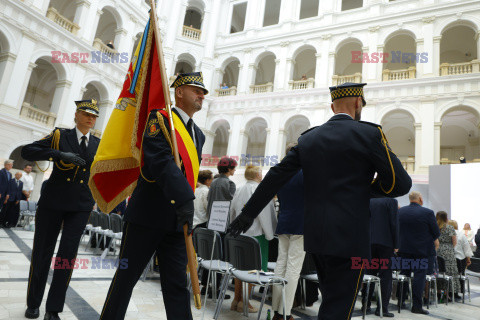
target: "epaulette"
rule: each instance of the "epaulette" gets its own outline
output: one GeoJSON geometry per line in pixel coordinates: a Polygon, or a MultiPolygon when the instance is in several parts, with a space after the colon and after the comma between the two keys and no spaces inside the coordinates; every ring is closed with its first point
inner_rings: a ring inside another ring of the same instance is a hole
{"type": "Polygon", "coordinates": [[[312,130],[318,127],[319,126],[314,126],[316,127],[313,127],[309,129],[308,129],[302,133],[300,134],[303,135],[312,130]]]}
{"type": "Polygon", "coordinates": [[[358,121],[358,122],[372,126],[376,128],[378,128],[382,129],[382,126],[378,124],[370,122],[365,121],[361,121],[362,120],[358,121]]]}

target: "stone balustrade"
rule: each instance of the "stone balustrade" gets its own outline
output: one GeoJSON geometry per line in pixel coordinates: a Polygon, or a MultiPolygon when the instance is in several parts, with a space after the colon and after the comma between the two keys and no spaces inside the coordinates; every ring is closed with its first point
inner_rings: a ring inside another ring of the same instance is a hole
{"type": "Polygon", "coordinates": [[[21,118],[35,122],[39,124],[44,125],[50,128],[54,128],[56,118],[56,114],[37,109],[26,102],[23,102],[20,114],[21,118]]]}
{"type": "Polygon", "coordinates": [[[51,7],[47,10],[47,18],[51,20],[73,34],[76,35],[78,31],[81,27],[69,20],[60,14],[58,12],[55,8],[51,7]]]}

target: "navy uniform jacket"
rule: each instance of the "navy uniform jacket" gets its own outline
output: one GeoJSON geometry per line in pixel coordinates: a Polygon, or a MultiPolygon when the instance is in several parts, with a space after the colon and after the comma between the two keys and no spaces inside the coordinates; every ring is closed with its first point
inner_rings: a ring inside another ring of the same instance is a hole
{"type": "Polygon", "coordinates": [[[369,258],[370,254],[370,198],[372,193],[396,198],[409,192],[412,183],[411,179],[396,156],[390,149],[378,125],[355,121],[349,115],[334,115],[326,124],[307,130],[299,139],[298,143],[279,164],[270,169],[243,210],[249,216],[257,214],[270,201],[280,188],[301,168],[304,176],[305,229],[304,234],[305,251],[313,253],[348,258],[353,256],[369,258]],[[376,180],[372,182],[376,171],[378,174],[376,180]]]}
{"type": "Polygon", "coordinates": [[[375,198],[370,200],[370,206],[371,218],[370,222],[371,232],[371,244],[377,244],[392,248],[399,249],[399,230],[397,221],[398,203],[397,199],[385,198],[375,198]]]}
{"type": "MultiPolygon", "coordinates": [[[[139,176],[136,187],[128,204],[124,220],[130,222],[151,228],[160,229],[167,231],[181,231],[181,227],[177,225],[175,208],[180,206],[191,200],[195,199],[194,193],[185,176],[175,163],[171,148],[157,122],[157,129],[155,134],[150,133],[149,128],[145,131],[143,138],[143,144],[144,164],[142,168],[142,175],[139,176]],[[154,182],[147,182],[143,177],[149,180],[154,182]]],[[[205,137],[199,127],[194,123],[194,130],[196,141],[198,158],[201,162],[201,153],[203,145],[205,141],[205,137]]],[[[149,123],[157,119],[156,110],[152,110],[147,121],[149,123]]],[[[168,131],[170,132],[168,121],[162,116],[161,116],[168,131]]]]}
{"type": "Polygon", "coordinates": [[[87,149],[86,165],[83,167],[75,166],[71,169],[66,169],[60,162],[59,156],[60,152],[72,152],[80,155],[81,152],[75,128],[71,129],[60,129],[59,151],[51,147],[55,130],[49,135],[22,148],[21,154],[23,158],[29,161],[36,161],[45,160],[54,161],[52,174],[46,183],[45,188],[42,192],[38,205],[47,208],[64,211],[73,211],[75,212],[86,211],[90,212],[93,208],[94,202],[88,183],[90,173],[90,169],[99,144],[100,139],[92,134],[90,134],[87,149]]]}
{"type": "Polygon", "coordinates": [[[420,257],[427,257],[432,255],[431,250],[433,243],[440,235],[440,231],[433,211],[427,208],[425,208],[415,203],[410,203],[410,205],[402,207],[398,211],[398,218],[400,233],[400,244],[399,253],[405,253],[420,257]]]}
{"type": "Polygon", "coordinates": [[[304,183],[303,172],[299,171],[293,178],[278,191],[277,195],[279,203],[279,208],[278,221],[276,230],[276,234],[283,234],[304,235],[304,221],[303,217],[304,209],[304,204],[303,200],[304,194],[304,183]]]}
{"type": "Polygon", "coordinates": [[[6,195],[8,187],[8,184],[11,178],[11,174],[4,168],[0,170],[0,194],[2,199],[4,199],[5,194],[6,195]]]}
{"type": "Polygon", "coordinates": [[[8,202],[19,201],[22,199],[23,182],[21,181],[19,181],[19,185],[17,188],[17,184],[15,178],[14,178],[10,180],[8,186],[7,193],[9,196],[8,202]]]}

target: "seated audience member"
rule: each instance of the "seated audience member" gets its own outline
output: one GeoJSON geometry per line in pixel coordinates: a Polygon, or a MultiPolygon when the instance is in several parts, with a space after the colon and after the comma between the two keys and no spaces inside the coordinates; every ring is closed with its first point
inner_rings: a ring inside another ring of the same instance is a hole
{"type": "MultiPolygon", "coordinates": [[[[471,258],[473,255],[470,245],[463,231],[458,230],[458,225],[455,220],[451,220],[447,222],[456,230],[457,238],[457,244],[454,249],[458,272],[461,275],[465,275],[465,270],[471,263],[471,258]]],[[[461,285],[460,292],[463,293],[464,291],[464,281],[460,280],[461,285]]],[[[456,298],[460,298],[457,292],[456,298]]]]}
{"type": "MultiPolygon", "coordinates": [[[[277,225],[277,219],[274,206],[273,199],[270,202],[255,219],[251,227],[245,233],[245,235],[256,237],[260,245],[262,260],[262,270],[266,272],[268,264],[268,241],[273,239],[274,235],[274,231],[277,225]]],[[[247,181],[244,186],[241,187],[235,195],[232,201],[230,211],[230,222],[240,215],[241,211],[252,195],[262,179],[262,172],[260,167],[256,166],[247,166],[245,173],[245,177],[247,181]]],[[[239,312],[243,312],[243,304],[242,285],[241,281],[235,279],[235,297],[230,308],[239,312]]],[[[248,306],[249,312],[257,312],[258,310],[250,305],[248,306]]],[[[253,287],[254,286],[249,286],[248,295],[253,287]]]]}
{"type": "MultiPolygon", "coordinates": [[[[440,235],[439,239],[440,245],[437,251],[437,255],[445,260],[445,264],[446,274],[454,277],[458,276],[458,272],[454,249],[457,244],[457,236],[454,228],[450,225],[448,225],[448,217],[447,213],[443,211],[439,211],[436,215],[437,222],[440,230],[440,235]]],[[[442,290],[447,293],[447,285],[446,281],[439,281],[437,285],[439,292],[442,290]]],[[[458,292],[458,288],[460,288],[460,284],[457,278],[455,281],[455,292],[458,292]]],[[[448,292],[448,299],[451,300],[452,298],[448,292]]]]}
{"type": "Polygon", "coordinates": [[[195,190],[194,210],[193,228],[200,227],[207,227],[207,223],[208,219],[207,215],[208,197],[209,188],[213,180],[213,173],[209,170],[203,170],[199,172],[197,186],[195,190]]]}

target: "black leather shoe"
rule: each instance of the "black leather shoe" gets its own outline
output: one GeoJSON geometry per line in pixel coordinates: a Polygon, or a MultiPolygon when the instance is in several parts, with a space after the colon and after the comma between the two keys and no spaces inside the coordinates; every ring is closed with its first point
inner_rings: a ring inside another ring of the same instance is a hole
{"type": "Polygon", "coordinates": [[[58,317],[58,312],[48,312],[48,310],[45,314],[44,320],[61,320],[59,316],[58,317]]]}
{"type": "MultiPolygon", "coordinates": [[[[383,311],[383,317],[390,317],[388,318],[394,317],[394,314],[390,312],[386,311],[383,311]]],[[[376,310],[375,313],[376,316],[380,316],[380,311],[378,310],[376,310]]]]}
{"type": "Polygon", "coordinates": [[[428,315],[429,313],[428,311],[423,309],[424,308],[420,308],[418,309],[412,308],[411,312],[417,314],[421,314],[428,315]]]}
{"type": "Polygon", "coordinates": [[[29,319],[35,319],[39,317],[39,308],[27,308],[27,310],[25,312],[25,317],[29,319]]]}

